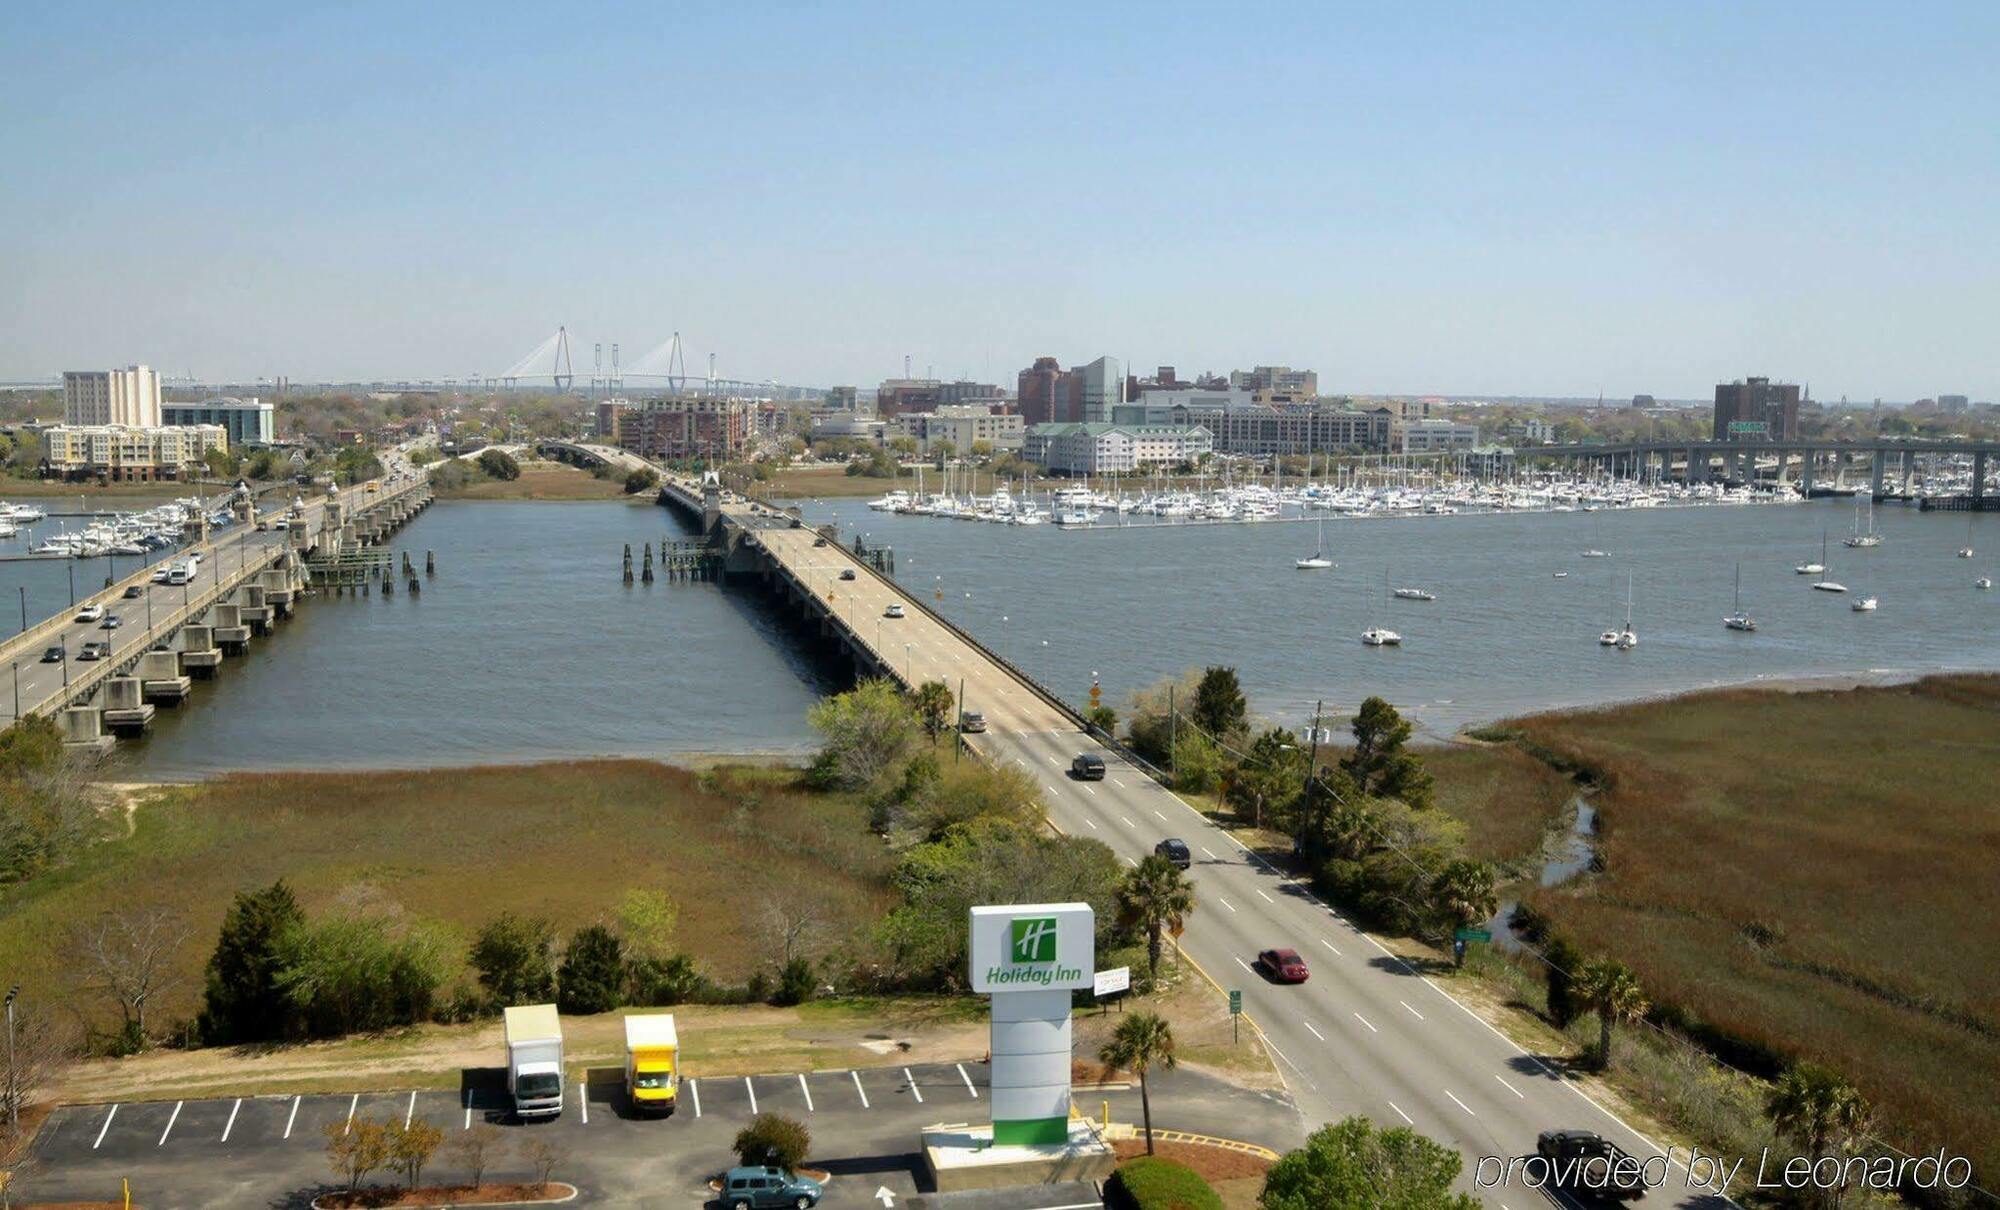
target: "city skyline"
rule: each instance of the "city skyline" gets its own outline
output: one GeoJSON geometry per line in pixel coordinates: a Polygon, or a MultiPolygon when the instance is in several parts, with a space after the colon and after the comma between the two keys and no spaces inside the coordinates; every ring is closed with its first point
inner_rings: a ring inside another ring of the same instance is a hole
{"type": "Polygon", "coordinates": [[[579,383],[589,379],[592,341],[619,342],[625,367],[679,330],[691,370],[819,387],[921,373],[1005,383],[1038,355],[1219,371],[1270,363],[1316,367],[1326,393],[1705,399],[1715,383],[1755,375],[1811,384],[1819,400],[2000,395],[2000,375],[1979,324],[2000,304],[2000,222],[1982,202],[1996,182],[1983,63],[2000,18],[1981,6],[1935,4],[1921,21],[1861,7],[1697,7],[1662,16],[1589,11],[1234,19],[1184,10],[1023,8],[974,20],[890,8],[768,17],[607,7],[554,31],[529,12],[368,7],[321,13],[108,9],[0,13],[0,30],[22,55],[0,153],[29,170],[0,199],[0,379],[138,362],[226,381],[494,376],[565,323],[579,383]],[[1007,53],[1039,45],[1098,47],[1097,55],[1007,53]]]}

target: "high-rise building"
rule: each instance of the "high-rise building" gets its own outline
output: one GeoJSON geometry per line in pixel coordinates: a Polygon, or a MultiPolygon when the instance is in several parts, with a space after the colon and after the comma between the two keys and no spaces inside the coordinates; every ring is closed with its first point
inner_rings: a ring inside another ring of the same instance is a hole
{"type": "Polygon", "coordinates": [[[205,424],[178,426],[52,425],[41,432],[43,460],[48,472],[66,480],[93,477],[113,481],[152,481],[188,478],[211,450],[228,451],[228,433],[221,425],[205,424]]]}
{"type": "Polygon", "coordinates": [[[1719,441],[1753,441],[1796,440],[1801,388],[1796,384],[1772,383],[1767,377],[1751,377],[1734,383],[1718,384],[1715,391],[1712,438],[1719,441]]]}
{"type": "Polygon", "coordinates": [[[1297,399],[1310,399],[1318,394],[1317,372],[1310,370],[1295,370],[1288,366],[1255,366],[1251,371],[1232,371],[1229,377],[1230,387],[1254,392],[1267,391],[1275,395],[1297,399]]]}
{"type": "Polygon", "coordinates": [[[669,397],[647,401],[616,413],[617,445],[646,457],[665,459],[705,459],[724,462],[740,457],[755,421],[755,404],[747,400],[707,397],[669,397]]]}
{"type": "Polygon", "coordinates": [[[1125,384],[1120,363],[1115,357],[1103,356],[1073,371],[1081,376],[1081,420],[1086,423],[1108,423],[1112,420],[1114,408],[1121,402],[1125,384]]]}
{"type": "Polygon", "coordinates": [[[1081,418],[1081,376],[1075,371],[1064,371],[1055,357],[1039,357],[1029,369],[1021,370],[1017,378],[1017,409],[1026,424],[1078,422],[1081,418]]]}
{"type": "Polygon", "coordinates": [[[875,410],[877,417],[886,420],[907,412],[933,412],[939,403],[940,382],[936,379],[884,379],[876,391],[875,410]]]}
{"type": "Polygon", "coordinates": [[[1941,411],[1947,413],[1961,413],[1967,410],[1969,403],[1968,396],[1961,394],[1941,394],[1936,397],[1938,406],[1941,411]]]}
{"type": "Polygon", "coordinates": [[[113,425],[142,428],[156,428],[162,425],[160,380],[157,372],[144,365],[133,365],[121,370],[97,371],[65,371],[64,376],[64,419],[66,424],[80,426],[113,425]]]}

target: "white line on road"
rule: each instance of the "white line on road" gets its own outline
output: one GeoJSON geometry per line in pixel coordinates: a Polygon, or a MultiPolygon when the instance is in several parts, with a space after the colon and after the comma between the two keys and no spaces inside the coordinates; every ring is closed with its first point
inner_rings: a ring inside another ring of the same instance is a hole
{"type": "MultiPolygon", "coordinates": [[[[583,1125],[588,1125],[588,1086],[586,1069],[584,1079],[579,1081],[577,1085],[577,1099],[581,1115],[581,1121],[583,1125]]],[[[414,1095],[413,1091],[411,1108],[414,1108],[414,1095]]]]}
{"type": "Polygon", "coordinates": [[[176,1121],[185,1101],[177,1101],[168,1121],[156,1146],[163,1146],[167,1139],[176,1121]]]}
{"type": "Polygon", "coordinates": [[[1164,823],[1166,820],[1166,816],[1161,812],[1154,808],[1153,814],[1164,823]]]}
{"type": "Polygon", "coordinates": [[[1388,1102],[1390,1108],[1396,1112],[1404,1121],[1407,1125],[1414,1125],[1413,1119],[1392,1101],[1388,1102]]]}
{"type": "Polygon", "coordinates": [[[1251,967],[1239,957],[1233,956],[1235,961],[1247,972],[1254,973],[1251,967]]]}
{"type": "Polygon", "coordinates": [[[1095,821],[1086,817],[1085,822],[1094,830],[1098,830],[1098,826],[1095,821]]]}
{"type": "Polygon", "coordinates": [[[358,1093],[352,1095],[349,1109],[342,1132],[343,1137],[351,1131],[352,1123],[358,1103],[358,1093]]]}
{"type": "Polygon", "coordinates": [[[800,1073],[798,1077],[801,1089],[808,1108],[808,1112],[814,1112],[815,1109],[809,1087],[804,1073],[800,1073]]]}
{"type": "Polygon", "coordinates": [[[1358,1021],[1375,1033],[1380,1033],[1367,1019],[1357,1012],[1352,1013],[1358,1021]]]}
{"type": "Polygon", "coordinates": [[[93,1149],[98,1149],[120,1105],[114,1103],[107,1115],[93,1144],[93,1149]]]}
{"type": "Polygon", "coordinates": [[[903,1071],[911,1091],[918,1103],[923,1103],[923,1098],[921,1092],[913,1078],[909,1068],[905,1067],[903,1071]]]}
{"type": "MultiPolygon", "coordinates": [[[[1121,789],[1126,788],[1120,780],[1114,777],[1110,779],[1113,785],[1121,789]]],[[[1164,816],[1162,816],[1163,820],[1164,816]]]]}
{"type": "Polygon", "coordinates": [[[1398,1001],[1414,1016],[1421,1021],[1425,1019],[1422,1014],[1404,1001],[1398,1001]]]}
{"type": "Polygon", "coordinates": [[[1320,942],[1337,956],[1341,956],[1341,952],[1328,941],[1322,938],[1320,942]]]}
{"type": "Polygon", "coordinates": [[[1260,889],[1252,888],[1256,889],[1256,893],[1268,903],[1274,903],[1275,901],[1267,894],[1260,889]]]}
{"type": "Polygon", "coordinates": [[[759,1112],[754,1088],[751,1077],[745,1076],[744,1080],[750,1103],[752,1114],[755,1115],[759,1112]]]}
{"type": "Polygon", "coordinates": [[[1216,855],[1204,846],[1201,846],[1201,850],[1209,859],[1214,860],[1216,859],[1216,855]]]}
{"type": "Polygon", "coordinates": [[[1302,1021],[1302,1024],[1318,1039],[1323,1042],[1327,1039],[1312,1025],[1310,1021],[1302,1021]]]}
{"type": "Polygon", "coordinates": [[[696,1118],[701,1118],[702,1112],[697,1081],[691,1077],[687,1082],[687,1086],[691,1094],[696,1118]]]}
{"type": "Polygon", "coordinates": [[[235,1101],[219,1141],[227,1143],[243,1099],[239,1097],[235,1101]]]}
{"type": "Polygon", "coordinates": [[[1122,859],[1129,865],[1136,867],[1138,863],[1136,860],[1128,856],[1127,856],[1122,859]]]}
{"type": "Polygon", "coordinates": [[[1083,788],[1085,791],[1095,797],[1097,793],[1093,787],[1086,785],[1083,788]]]}
{"type": "Polygon", "coordinates": [[[1052,755],[1046,756],[1050,763],[1061,767],[1061,763],[1059,759],[1052,755]]]}
{"type": "Polygon", "coordinates": [[[287,1140],[291,1132],[302,1097],[296,1094],[289,1112],[282,1137],[287,1140]]]}
{"type": "Polygon", "coordinates": [[[1525,1099],[1525,1096],[1509,1082],[1502,1077],[1496,1074],[1495,1077],[1507,1090],[1511,1092],[1518,1098],[1525,1099]]]}
{"type": "MultiPolygon", "coordinates": [[[[407,1131],[413,1117],[416,1091],[412,1090],[410,1094],[407,1106],[404,1126],[407,1131]]],[[[584,1119],[587,1124],[587,1107],[586,1105],[584,1119]]],[[[580,1095],[580,1100],[584,1099],[580,1095]]]]}
{"type": "Polygon", "coordinates": [[[1127,827],[1137,827],[1128,816],[1121,815],[1121,819],[1127,827]]]}
{"type": "MultiPolygon", "coordinates": [[[[1233,913],[1237,910],[1231,905],[1227,899],[1218,896],[1218,900],[1222,905],[1233,913]]],[[[1239,957],[1238,961],[1241,961],[1239,957]]]]}
{"type": "Polygon", "coordinates": [[[1456,1104],[1469,1115],[1474,1116],[1478,1116],[1467,1105],[1453,1094],[1449,1089],[1445,1089],[1446,1095],[1456,1104]]]}
{"type": "Polygon", "coordinates": [[[864,1089],[858,1077],[858,1072],[850,1070],[850,1074],[864,1110],[871,1108],[864,1089]]]}
{"type": "Polygon", "coordinates": [[[1049,785],[1045,783],[1045,787],[1051,796],[1056,796],[1058,793],[1057,789],[1053,785],[1049,785]]]}
{"type": "Polygon", "coordinates": [[[964,1081],[967,1088],[968,1092],[973,1099],[978,1099],[979,1095],[962,1063],[956,1065],[958,1071],[964,1081]]]}

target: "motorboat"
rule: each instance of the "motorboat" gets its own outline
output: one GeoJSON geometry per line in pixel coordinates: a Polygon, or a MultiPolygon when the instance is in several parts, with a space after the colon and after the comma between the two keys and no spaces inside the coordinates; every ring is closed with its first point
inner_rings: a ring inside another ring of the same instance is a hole
{"type": "Polygon", "coordinates": [[[1811,574],[1823,574],[1826,569],[1824,564],[1819,562],[1807,562],[1795,566],[1794,570],[1796,574],[1806,575],[1811,574]]]}
{"type": "Polygon", "coordinates": [[[1417,601],[1436,601],[1436,595],[1427,591],[1416,588],[1399,588],[1394,590],[1393,594],[1396,598],[1417,601]]]}
{"type": "Polygon", "coordinates": [[[1851,602],[1851,609],[1856,612],[1875,611],[1878,607],[1878,599],[1872,596],[1866,596],[1851,602]]]}
{"type": "Polygon", "coordinates": [[[1402,642],[1400,634],[1390,629],[1379,627],[1370,627],[1362,633],[1361,640],[1364,645],[1372,647],[1400,646],[1402,642]]]}
{"type": "Polygon", "coordinates": [[[1564,578],[1568,578],[1570,573],[1563,571],[1560,571],[1553,573],[1553,578],[1561,579],[1564,578]]]}
{"type": "Polygon", "coordinates": [[[1580,552],[1580,557],[1587,558],[1605,558],[1609,557],[1608,552],[1593,548],[1580,552]]]}
{"type": "Polygon", "coordinates": [[[1991,577],[1982,576],[1974,581],[1974,588],[1983,590],[1991,589],[1993,584],[1991,577]]]}

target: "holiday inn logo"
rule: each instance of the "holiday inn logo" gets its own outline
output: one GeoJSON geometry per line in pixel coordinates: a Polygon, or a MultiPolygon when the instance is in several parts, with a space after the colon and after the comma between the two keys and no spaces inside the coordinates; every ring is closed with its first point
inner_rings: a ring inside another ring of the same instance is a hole
{"type": "Polygon", "coordinates": [[[1057,923],[1054,917],[1017,918],[1011,922],[1011,962],[1018,964],[1055,962],[1057,954],[1057,923]]]}
{"type": "Polygon", "coordinates": [[[1058,962],[1058,918],[1053,916],[1015,918],[1009,921],[1007,965],[990,967],[986,973],[989,985],[1024,984],[1047,988],[1059,985],[1072,985],[1085,976],[1079,968],[1061,966],[1058,962]]]}

